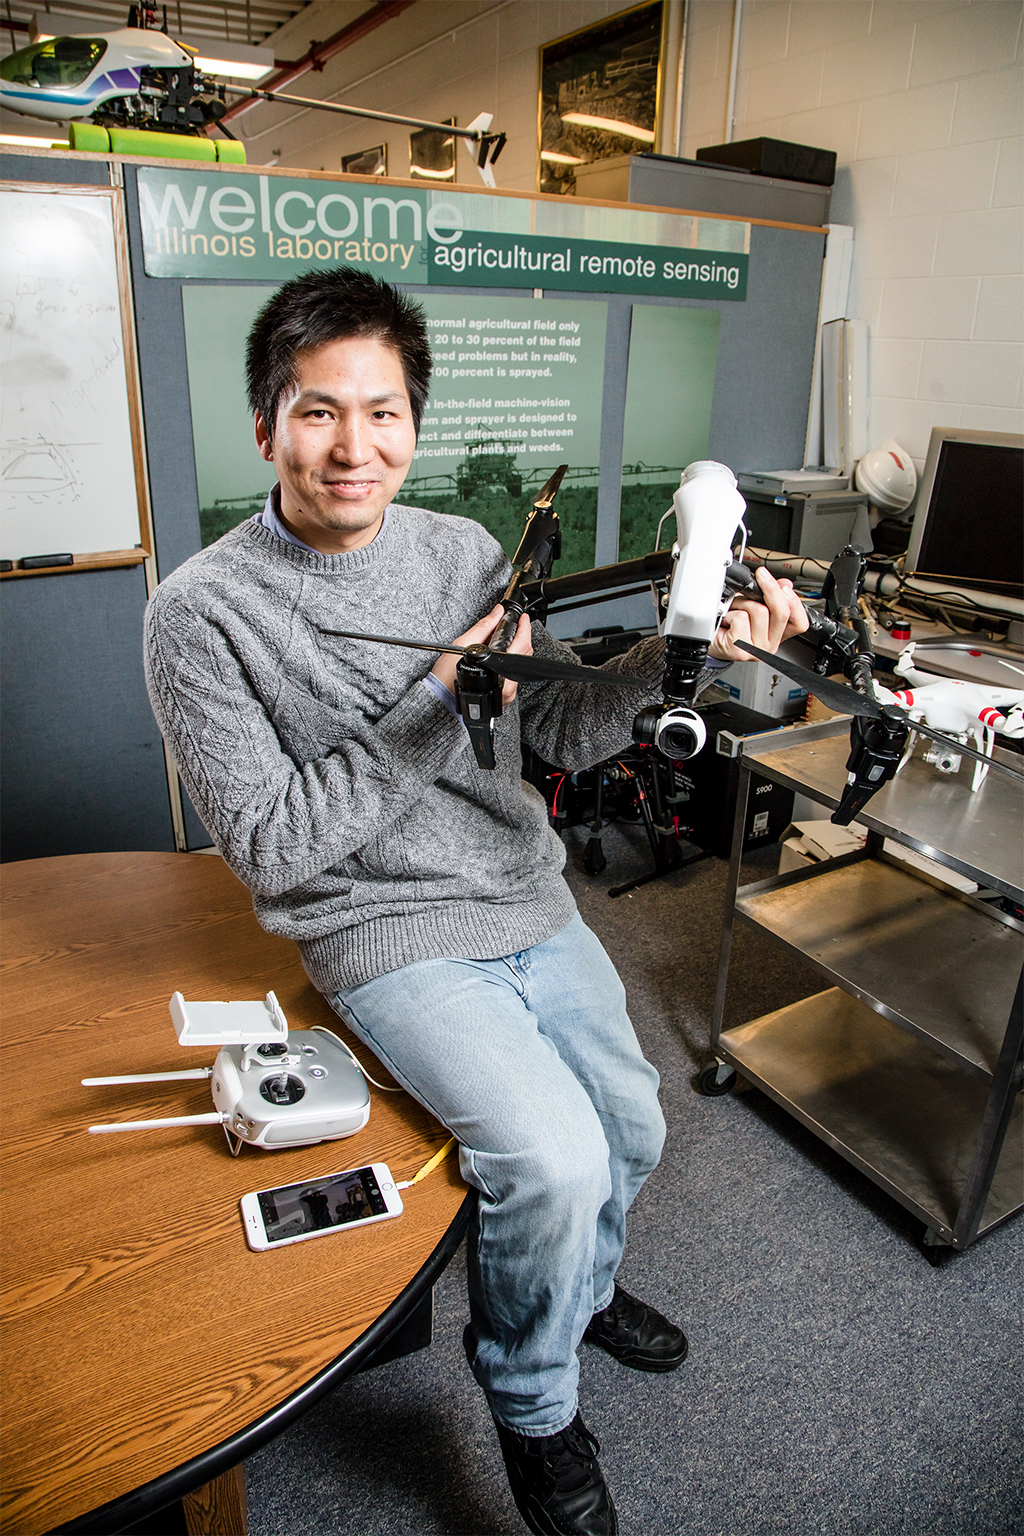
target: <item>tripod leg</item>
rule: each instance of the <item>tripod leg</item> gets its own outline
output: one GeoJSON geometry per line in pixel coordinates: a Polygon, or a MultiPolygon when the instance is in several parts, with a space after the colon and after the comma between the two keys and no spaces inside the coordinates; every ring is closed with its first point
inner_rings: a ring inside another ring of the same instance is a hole
{"type": "Polygon", "coordinates": [[[648,759],[651,778],[651,792],[657,824],[659,854],[655,857],[658,867],[665,870],[678,867],[681,855],[675,829],[668,816],[665,792],[661,776],[668,768],[659,755],[652,753],[648,759]]]}
{"type": "Polygon", "coordinates": [[[603,823],[602,818],[605,769],[603,765],[598,765],[594,771],[596,775],[595,804],[595,816],[590,828],[589,838],[582,856],[582,865],[585,872],[591,875],[599,874],[606,868],[607,862],[603,852],[602,839],[603,823]]]}

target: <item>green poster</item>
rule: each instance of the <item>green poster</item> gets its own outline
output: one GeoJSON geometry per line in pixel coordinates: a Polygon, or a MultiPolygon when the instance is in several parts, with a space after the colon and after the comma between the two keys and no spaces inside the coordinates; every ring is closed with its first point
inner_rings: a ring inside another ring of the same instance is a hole
{"type": "Polygon", "coordinates": [[[431,393],[413,466],[401,496],[409,503],[475,519],[489,529],[511,556],[518,544],[535,494],[560,462],[570,464],[556,503],[562,527],[562,555],[555,568],[560,573],[592,567],[594,560],[606,320],[605,303],[502,298],[488,299],[429,294],[420,298],[426,312],[435,362],[431,393]]]}
{"type": "Polygon", "coordinates": [[[252,415],[248,408],[244,375],[245,338],[259,309],[275,291],[277,285],[253,286],[187,286],[182,289],[191,413],[202,541],[204,548],[247,517],[262,510],[268,492],[277,479],[273,465],[261,459],[255,443],[252,415]]]}
{"type": "Polygon", "coordinates": [[[707,456],[720,323],[719,311],[635,303],[632,312],[623,444],[623,473],[620,509],[619,560],[633,559],[653,549],[658,523],[678,488],[680,471],[689,463],[707,456]]]}
{"type": "MultiPolygon", "coordinates": [[[[605,303],[470,298],[422,295],[436,365],[415,459],[399,497],[406,503],[473,518],[489,529],[511,555],[518,543],[535,493],[561,461],[571,465],[556,502],[563,527],[563,555],[556,568],[561,572],[593,566],[594,556],[606,314],[605,303]]],[[[202,541],[205,546],[262,508],[276,475],[256,449],[244,381],[244,342],[256,314],[276,285],[210,286],[198,284],[182,288],[190,398],[202,541]]]]}

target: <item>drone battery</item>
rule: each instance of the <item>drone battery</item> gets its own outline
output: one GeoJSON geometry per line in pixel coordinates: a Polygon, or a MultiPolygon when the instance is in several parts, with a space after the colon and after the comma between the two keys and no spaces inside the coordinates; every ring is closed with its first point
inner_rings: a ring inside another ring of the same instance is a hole
{"type": "MultiPolygon", "coordinates": [[[[702,711],[709,737],[702,751],[686,762],[673,765],[675,791],[671,808],[692,843],[722,858],[729,858],[739,781],[739,759],[720,753],[718,739],[720,731],[743,737],[777,730],[779,721],[733,703],[723,703],[702,711]]],[[[746,852],[778,843],[793,818],[794,791],[752,774],[742,846],[746,852]]]]}

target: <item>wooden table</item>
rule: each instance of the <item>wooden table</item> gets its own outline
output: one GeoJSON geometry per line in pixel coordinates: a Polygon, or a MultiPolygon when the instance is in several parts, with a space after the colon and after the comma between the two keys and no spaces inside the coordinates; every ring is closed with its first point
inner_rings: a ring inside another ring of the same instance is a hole
{"type": "MultiPolygon", "coordinates": [[[[202,1081],[85,1089],[81,1077],[210,1065],[216,1050],[179,1048],[167,1007],[174,989],[189,999],[255,999],[273,988],[292,1028],[341,1024],[304,975],[295,946],[258,928],[248,893],[216,856],[126,853],[43,859],[3,867],[3,1328],[3,1530],[6,1536],[34,1536],[60,1526],[79,1532],[112,1532],[185,1494],[190,1529],[203,1530],[203,1510],[226,1497],[217,1530],[244,1530],[244,1504],[231,1471],[370,1357],[420,1302],[456,1248],[473,1207],[454,1157],[405,1196],[405,1214],[393,1222],[265,1254],[246,1246],[237,1202],[244,1192],[381,1160],[406,1179],[444,1142],[447,1133],[407,1095],[372,1092],[371,1115],[363,1132],[339,1142],[231,1157],[222,1130],[212,1126],[91,1137],[88,1123],[208,1111],[210,1087],[202,1081]]],[[[347,1038],[375,1076],[388,1080],[359,1043],[347,1038]]]]}

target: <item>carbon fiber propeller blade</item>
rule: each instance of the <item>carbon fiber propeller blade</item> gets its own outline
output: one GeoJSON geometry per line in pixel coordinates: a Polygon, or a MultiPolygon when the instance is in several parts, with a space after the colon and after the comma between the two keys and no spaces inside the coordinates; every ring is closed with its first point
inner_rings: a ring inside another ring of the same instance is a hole
{"type": "Polygon", "coordinates": [[[557,681],[585,682],[606,686],[648,688],[647,680],[633,675],[612,672],[580,665],[497,651],[485,646],[464,647],[356,632],[321,630],[326,634],[432,652],[460,655],[476,661],[497,675],[516,682],[557,681]]]}
{"type": "Polygon", "coordinates": [[[770,653],[737,639],[734,644],[809,690],[829,708],[844,713],[875,719],[898,717],[911,729],[958,754],[966,755],[1020,782],[1024,775],[968,745],[937,731],[923,722],[911,718],[906,711],[895,705],[882,705],[853,689],[825,678],[784,657],[770,653]]]}

